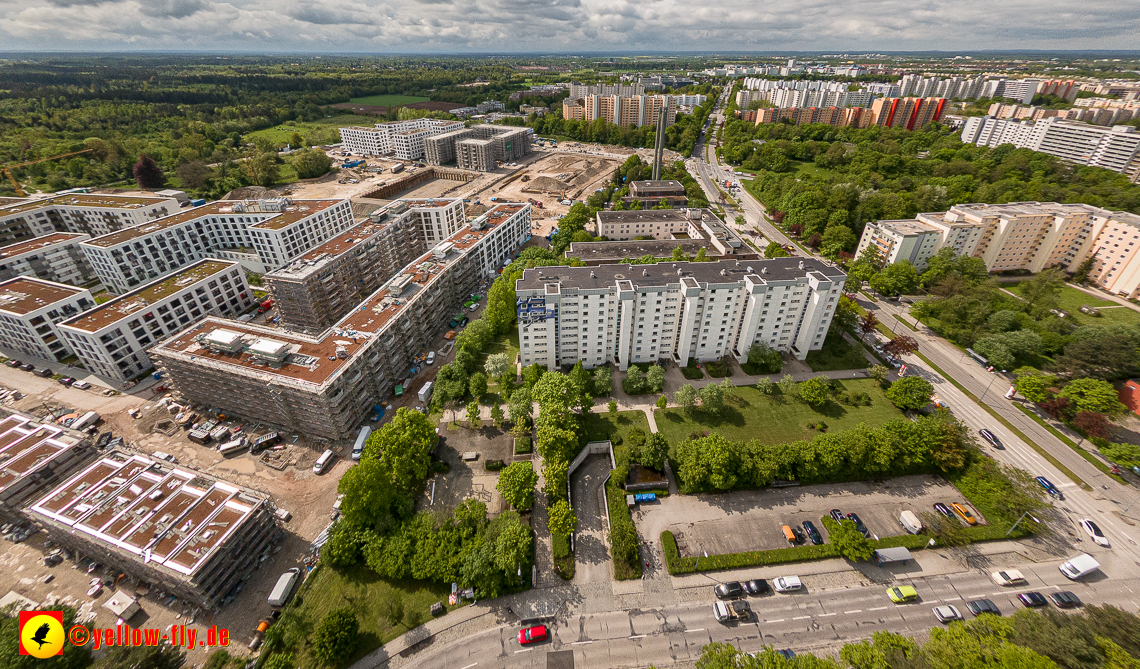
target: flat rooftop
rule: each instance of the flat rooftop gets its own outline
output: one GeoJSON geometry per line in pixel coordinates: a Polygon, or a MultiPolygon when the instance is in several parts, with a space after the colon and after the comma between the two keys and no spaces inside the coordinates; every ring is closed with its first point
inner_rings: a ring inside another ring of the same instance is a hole
{"type": "Polygon", "coordinates": [[[234,212],[233,207],[240,201],[216,201],[197,207],[182,210],[177,213],[137,226],[121,230],[89,240],[85,244],[105,248],[117,246],[156,232],[201,219],[213,215],[236,215],[256,220],[249,228],[280,229],[322,211],[343,201],[344,200],[297,200],[283,212],[234,212]]]}
{"type": "MultiPolygon", "coordinates": [[[[605,224],[645,222],[657,222],[687,220],[701,220],[701,218],[691,218],[688,213],[691,209],[675,209],[657,210],[644,210],[604,211],[596,212],[599,223],[605,224]]],[[[706,210],[698,210],[703,212],[706,210]]]]}
{"type": "Polygon", "coordinates": [[[62,323],[64,325],[88,332],[95,333],[112,324],[150,307],[156,303],[210,276],[240,266],[237,262],[212,259],[204,259],[180,271],[113,299],[62,323]]]}
{"type": "Polygon", "coordinates": [[[793,281],[804,277],[811,272],[817,272],[829,277],[840,278],[847,276],[840,268],[829,266],[815,259],[778,258],[767,260],[724,260],[700,263],[680,262],[664,262],[648,265],[613,264],[590,267],[544,267],[525,270],[522,278],[516,282],[516,290],[542,290],[547,284],[558,283],[567,288],[594,289],[608,288],[620,281],[627,281],[638,287],[679,285],[687,277],[699,283],[722,284],[740,281],[746,276],[755,276],[769,282],[793,281]],[[802,261],[803,269],[798,268],[802,261]]]}
{"type": "Polygon", "coordinates": [[[0,248],[0,262],[22,255],[42,250],[58,244],[71,243],[88,239],[89,235],[81,233],[71,233],[57,232],[0,248]]]}
{"type": "Polygon", "coordinates": [[[640,180],[631,182],[631,190],[635,185],[640,189],[675,189],[679,188],[684,190],[683,184],[676,180],[640,180]]]}
{"type": "Polygon", "coordinates": [[[277,329],[210,316],[160,343],[151,352],[167,351],[245,369],[252,373],[295,381],[316,388],[328,382],[336,373],[350,364],[353,358],[421,293],[439,278],[444,268],[455,262],[490,232],[528,205],[522,204],[498,204],[475,221],[484,223],[481,231],[465,226],[444,242],[454,245],[443,259],[437,258],[433,252],[425,253],[352,310],[330,329],[313,338],[277,329]],[[248,343],[263,339],[286,344],[290,351],[283,364],[271,367],[258,357],[246,351],[231,353],[214,351],[199,340],[219,328],[238,334],[248,343]],[[402,281],[407,283],[398,294],[390,293],[390,287],[402,281]],[[338,346],[347,348],[348,358],[337,357],[338,346]]]}
{"type": "Polygon", "coordinates": [[[29,417],[13,414],[0,421],[0,496],[21,478],[33,475],[76,445],[78,441],[64,434],[63,428],[32,421],[29,417]]]}
{"type": "Polygon", "coordinates": [[[613,258],[616,262],[626,258],[636,259],[648,255],[660,258],[670,257],[674,248],[679,248],[688,255],[695,255],[703,247],[708,254],[720,255],[719,251],[702,239],[668,239],[666,240],[641,240],[582,242],[572,242],[569,248],[563,255],[568,258],[577,257],[586,262],[597,261],[613,258]]]}
{"type": "Polygon", "coordinates": [[[50,492],[31,507],[30,513],[39,520],[72,528],[71,532],[112,551],[176,573],[189,578],[222,546],[239,531],[242,525],[266,500],[260,494],[214,478],[207,474],[167,463],[139,454],[111,451],[50,492]]]}
{"type": "Polygon", "coordinates": [[[157,196],[90,194],[68,194],[33,200],[21,200],[15,204],[5,206],[0,203],[0,215],[23,213],[55,206],[63,206],[92,209],[136,209],[170,200],[173,198],[157,196]]]}
{"type": "Polygon", "coordinates": [[[335,259],[356,248],[363,242],[369,239],[391,224],[387,221],[379,222],[365,221],[296,258],[287,265],[264,275],[263,279],[276,278],[298,279],[320,269],[335,259]]]}
{"type": "Polygon", "coordinates": [[[941,232],[937,227],[919,220],[905,219],[897,220],[885,220],[874,222],[878,227],[902,235],[912,235],[941,232]]]}
{"type": "Polygon", "coordinates": [[[0,311],[18,315],[25,315],[84,292],[85,289],[31,277],[16,277],[0,283],[0,311]]]}

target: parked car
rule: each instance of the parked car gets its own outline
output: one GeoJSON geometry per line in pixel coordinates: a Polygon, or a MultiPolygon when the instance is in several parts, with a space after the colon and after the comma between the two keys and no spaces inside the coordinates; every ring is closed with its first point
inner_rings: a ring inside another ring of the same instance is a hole
{"type": "Polygon", "coordinates": [[[773,589],[777,592],[781,593],[797,591],[803,588],[802,582],[798,576],[790,576],[786,577],[779,577],[773,580],[773,589]]]}
{"type": "Polygon", "coordinates": [[[518,640],[521,645],[526,645],[543,641],[547,639],[549,634],[548,629],[545,625],[538,625],[520,630],[518,634],[518,640]]]}
{"type": "Polygon", "coordinates": [[[991,574],[992,581],[1001,586],[1011,586],[1025,584],[1027,581],[1022,573],[1018,570],[1009,569],[1009,570],[996,571],[991,574]]]}
{"type": "Polygon", "coordinates": [[[789,649],[782,649],[774,651],[778,655],[787,660],[791,660],[796,657],[796,653],[789,649]]]}
{"type": "Polygon", "coordinates": [[[830,514],[831,518],[837,522],[841,522],[844,518],[843,513],[838,509],[831,509],[830,514]]]}
{"type": "Polygon", "coordinates": [[[939,502],[934,504],[933,507],[936,511],[942,514],[948,518],[952,517],[952,512],[948,506],[944,504],[939,502]]]}
{"type": "Polygon", "coordinates": [[[916,600],[918,596],[916,589],[912,586],[898,586],[885,589],[892,602],[897,603],[903,603],[916,600]]]}
{"type": "Polygon", "coordinates": [[[714,593],[718,599],[731,599],[743,596],[744,592],[743,586],[739,582],[733,581],[732,582],[720,583],[714,587],[714,593]]]}
{"type": "Polygon", "coordinates": [[[977,524],[977,520],[970,510],[960,503],[952,503],[951,507],[954,513],[964,522],[968,525],[973,526],[977,524]]]}
{"type": "Polygon", "coordinates": [[[994,447],[998,449],[1003,449],[1004,447],[996,435],[987,429],[981,429],[979,432],[980,436],[988,442],[994,447]]]}
{"type": "Polygon", "coordinates": [[[1060,591],[1051,594],[1049,597],[1058,608],[1075,608],[1080,607],[1082,603],[1078,596],[1070,591],[1060,591]]]}
{"type": "Polygon", "coordinates": [[[39,370],[34,371],[35,374],[43,378],[50,378],[55,375],[52,370],[48,368],[44,368],[39,370]]]}
{"type": "Polygon", "coordinates": [[[750,595],[759,595],[764,594],[770,591],[770,587],[766,580],[760,579],[754,579],[743,582],[743,587],[746,593],[750,595]]]}
{"type": "Polygon", "coordinates": [[[90,388],[91,384],[85,381],[77,381],[70,385],[73,388],[84,390],[90,388]]]}
{"type": "Polygon", "coordinates": [[[55,566],[63,562],[63,558],[59,554],[55,554],[44,557],[44,565],[51,567],[55,566]]]}
{"type": "Polygon", "coordinates": [[[990,599],[980,599],[967,602],[967,607],[973,616],[978,616],[985,613],[989,613],[998,616],[1002,615],[997,606],[990,599]]]}
{"type": "Polygon", "coordinates": [[[821,534],[812,521],[804,521],[802,525],[805,532],[813,544],[818,545],[823,544],[824,542],[821,534]]]}
{"type": "Polygon", "coordinates": [[[13,368],[20,368],[24,363],[21,361],[14,359],[8,360],[5,364],[13,368]]]}
{"type": "Polygon", "coordinates": [[[1081,527],[1090,537],[1095,544],[1105,547],[1110,547],[1110,543],[1096,523],[1090,519],[1085,518],[1078,521],[1081,527]]]}
{"type": "Polygon", "coordinates": [[[870,534],[866,526],[857,514],[853,513],[846,514],[848,519],[855,523],[857,530],[867,538],[870,538],[870,534]]]}
{"type": "Polygon", "coordinates": [[[1046,606],[1049,602],[1040,592],[1032,591],[1033,592],[1022,593],[1018,595],[1018,599],[1022,602],[1024,606],[1032,608],[1046,606]]]}
{"type": "Polygon", "coordinates": [[[427,356],[426,360],[426,364],[430,366],[434,364],[435,358],[435,351],[430,351],[427,356]]]}
{"type": "Polygon", "coordinates": [[[27,372],[33,372],[36,370],[35,369],[34,365],[30,364],[22,364],[21,366],[20,364],[20,369],[27,372]]]}
{"type": "Polygon", "coordinates": [[[65,377],[59,380],[59,384],[66,386],[70,386],[76,382],[76,380],[70,377],[65,377]]]}
{"type": "Polygon", "coordinates": [[[1037,476],[1036,480],[1043,489],[1051,496],[1059,500],[1064,500],[1063,494],[1055,485],[1043,476],[1037,476]]]}
{"type": "Polygon", "coordinates": [[[958,609],[952,605],[945,605],[933,608],[933,611],[935,616],[938,621],[945,624],[955,621],[965,620],[958,609]]]}

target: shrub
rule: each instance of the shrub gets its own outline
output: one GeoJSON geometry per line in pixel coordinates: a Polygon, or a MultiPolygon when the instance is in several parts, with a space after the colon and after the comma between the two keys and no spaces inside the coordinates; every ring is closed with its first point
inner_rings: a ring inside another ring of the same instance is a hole
{"type": "Polygon", "coordinates": [[[516,437],[514,441],[514,452],[516,455],[527,454],[531,453],[533,448],[532,441],[530,436],[522,436],[520,437],[516,437]]]}
{"type": "Polygon", "coordinates": [[[484,467],[486,471],[498,471],[502,469],[507,465],[501,460],[484,460],[484,467]]]}

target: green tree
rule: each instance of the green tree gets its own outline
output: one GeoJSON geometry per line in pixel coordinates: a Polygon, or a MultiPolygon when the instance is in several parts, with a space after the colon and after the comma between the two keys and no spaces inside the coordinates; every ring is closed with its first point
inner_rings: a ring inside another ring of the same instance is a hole
{"type": "Polygon", "coordinates": [[[936,542],[940,546],[951,547],[968,545],[972,541],[964,526],[956,520],[934,515],[928,512],[924,512],[921,517],[925,530],[936,542]]]}
{"type": "Polygon", "coordinates": [[[504,414],[501,405],[497,402],[493,402],[490,413],[492,424],[497,428],[501,428],[504,420],[504,414]]]}
{"type": "Polygon", "coordinates": [[[762,377],[756,382],[756,387],[759,392],[764,395],[772,395],[775,391],[776,385],[769,377],[762,377]]]}
{"type": "Polygon", "coordinates": [[[476,372],[468,378],[468,388],[471,395],[477,400],[486,394],[488,385],[488,378],[486,374],[482,372],[476,372]]]}
{"type": "Polygon", "coordinates": [[[884,365],[880,364],[876,364],[871,366],[868,370],[870,377],[881,384],[885,382],[890,372],[890,369],[884,365]]]}
{"type": "Polygon", "coordinates": [[[358,642],[359,626],[354,610],[348,606],[331,610],[319,623],[313,634],[312,640],[314,657],[324,665],[335,666],[345,663],[355,650],[358,642]]]}
{"type": "Polygon", "coordinates": [[[366,444],[362,462],[366,457],[380,459],[391,473],[392,485],[401,492],[412,492],[417,490],[427,476],[430,465],[430,454],[438,438],[434,426],[424,413],[401,406],[393,419],[371,434],[366,444]]]}
{"type": "Polygon", "coordinates": [[[799,384],[799,395],[806,402],[814,407],[821,407],[831,401],[831,380],[823,376],[818,376],[807,380],[799,384]]]}
{"type": "Polygon", "coordinates": [[[755,343],[749,348],[748,357],[748,363],[756,368],[757,373],[764,374],[773,374],[781,371],[783,364],[782,356],[778,350],[769,347],[765,344],[761,343],[755,343]]]}
{"type": "Polygon", "coordinates": [[[645,382],[650,392],[657,393],[662,391],[664,386],[665,372],[661,366],[655,364],[646,369],[645,382]]]}
{"type": "Polygon", "coordinates": [[[904,410],[924,408],[929,402],[934,392],[933,386],[929,381],[917,376],[907,376],[893,383],[886,391],[887,398],[899,408],[904,410]]]}
{"type": "Polygon", "coordinates": [[[641,394],[646,391],[646,377],[643,371],[638,366],[630,366],[627,371],[625,382],[626,391],[630,394],[641,394]]]}
{"type": "Polygon", "coordinates": [[[1064,284],[1064,275],[1062,271],[1051,267],[1019,285],[1019,293],[1025,301],[1029,312],[1038,318],[1054,309],[1059,307],[1058,299],[1064,284]]]}
{"type": "Polygon", "coordinates": [[[289,140],[289,144],[290,148],[295,150],[303,148],[305,146],[304,141],[302,137],[298,132],[294,131],[290,136],[289,140]]]}
{"type": "Polygon", "coordinates": [[[642,465],[656,471],[663,471],[664,467],[664,463],[668,453],[668,443],[664,436],[659,433],[649,433],[639,448],[637,455],[637,462],[642,465]]]}
{"type": "Polygon", "coordinates": [[[918,284],[918,272],[909,261],[903,260],[887,266],[871,278],[869,282],[872,288],[877,292],[884,295],[892,295],[913,293],[918,284]]]}
{"type": "Polygon", "coordinates": [[[533,416],[533,404],[530,390],[525,386],[515,390],[511,396],[508,405],[508,411],[510,419],[514,424],[519,425],[525,424],[533,416]]]}
{"type": "Polygon", "coordinates": [[[791,374],[785,374],[777,384],[781,392],[781,394],[787,397],[795,397],[798,393],[798,385],[793,375],[791,374]]]}
{"type": "Polygon", "coordinates": [[[594,395],[601,397],[610,395],[612,391],[612,371],[610,367],[604,366],[594,369],[594,395]]]}
{"type": "Polygon", "coordinates": [[[543,469],[544,489],[550,499],[563,499],[567,494],[567,487],[568,469],[569,463],[565,460],[545,460],[543,469]]]}
{"type": "Polygon", "coordinates": [[[674,392],[673,398],[673,402],[686,411],[691,411],[696,405],[698,394],[695,388],[690,384],[684,384],[674,392]]]}
{"type": "Polygon", "coordinates": [[[472,400],[466,407],[466,417],[470,428],[481,428],[480,406],[477,400],[472,400]]]}
{"type": "Polygon", "coordinates": [[[678,462],[678,477],[681,483],[682,492],[691,493],[712,490],[728,490],[736,486],[739,467],[739,456],[734,446],[720,435],[715,433],[708,436],[685,441],[677,446],[675,457],[678,462]]]}
{"type": "Polygon", "coordinates": [[[272,186],[280,180],[279,170],[276,154],[272,152],[254,151],[247,155],[241,166],[247,180],[253,185],[265,187],[272,186]]]}
{"type": "Polygon", "coordinates": [[[517,462],[508,466],[499,473],[499,478],[495,488],[500,491],[504,500],[517,510],[522,511],[528,510],[533,506],[534,498],[534,492],[537,481],[537,473],[533,470],[531,462],[517,462]]]}
{"type": "Polygon", "coordinates": [[[484,364],[484,370],[487,376],[491,378],[498,378],[509,371],[512,363],[509,356],[505,353],[497,353],[488,355],[484,364]]]}
{"type": "Polygon", "coordinates": [[[710,383],[700,389],[698,393],[701,403],[702,410],[710,413],[717,414],[721,413],[725,407],[725,398],[723,388],[719,385],[710,383]]]}
{"type": "Polygon", "coordinates": [[[508,269],[494,281],[488,292],[486,304],[481,320],[487,321],[496,335],[501,335],[511,330],[516,318],[516,296],[514,288],[516,281],[522,277],[522,272],[518,271],[508,274],[508,269]]]}
{"type": "Polygon", "coordinates": [[[290,156],[290,162],[299,179],[309,179],[322,176],[330,171],[332,163],[330,158],[322,151],[309,149],[301,149],[290,156]]]}
{"type": "Polygon", "coordinates": [[[771,259],[785,257],[789,257],[790,255],[778,242],[772,241],[765,247],[764,256],[767,259],[771,259]]]}
{"type": "Polygon", "coordinates": [[[577,527],[577,519],[569,503],[565,500],[560,499],[548,508],[548,528],[551,534],[565,537],[572,533],[577,527]]]}
{"type": "Polygon", "coordinates": [[[846,519],[838,523],[829,517],[825,517],[823,521],[829,532],[829,539],[841,556],[852,561],[861,561],[868,560],[872,557],[874,549],[870,541],[858,530],[856,525],[853,521],[846,519]]]}
{"type": "Polygon", "coordinates": [[[668,399],[666,395],[663,394],[657,399],[656,404],[657,408],[662,410],[666,408],[668,403],[668,399]]]}
{"type": "Polygon", "coordinates": [[[461,365],[455,361],[442,366],[437,374],[433,388],[432,402],[434,406],[441,407],[450,402],[461,399],[466,393],[468,388],[468,377],[461,365]]]}
{"type": "Polygon", "coordinates": [[[838,225],[829,225],[823,234],[822,240],[821,251],[823,255],[834,260],[838,258],[840,253],[853,248],[857,244],[858,239],[853,231],[843,223],[838,225]]]}
{"type": "Polygon", "coordinates": [[[494,333],[490,325],[486,320],[481,318],[470,322],[468,326],[456,336],[456,348],[464,350],[474,355],[482,353],[494,338],[494,333]]]}
{"type": "Polygon", "coordinates": [[[1044,374],[1037,370],[1030,367],[1024,367],[1014,370],[1015,379],[1013,383],[1015,389],[1027,399],[1032,402],[1040,404],[1050,398],[1052,394],[1050,390],[1060,384],[1056,376],[1044,374]]]}
{"type": "Polygon", "coordinates": [[[1098,379],[1084,378],[1071,381],[1060,390],[1057,396],[1069,399],[1076,407],[1078,411],[1104,414],[1110,416],[1118,416],[1127,412],[1127,407],[1120,402],[1118,394],[1112,384],[1098,379]]]}
{"type": "Polygon", "coordinates": [[[608,411],[611,416],[616,415],[618,410],[618,406],[616,401],[612,400],[608,402],[607,408],[608,406],[608,411]]]}

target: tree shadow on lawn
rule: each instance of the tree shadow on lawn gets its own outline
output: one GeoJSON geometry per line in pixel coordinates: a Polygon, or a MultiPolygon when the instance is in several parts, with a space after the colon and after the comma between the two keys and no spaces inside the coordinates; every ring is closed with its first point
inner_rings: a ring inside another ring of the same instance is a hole
{"type": "Polygon", "coordinates": [[[827,403],[817,406],[808,405],[812,410],[821,415],[828,418],[839,419],[847,415],[848,411],[841,405],[834,401],[828,401],[827,403]]]}

